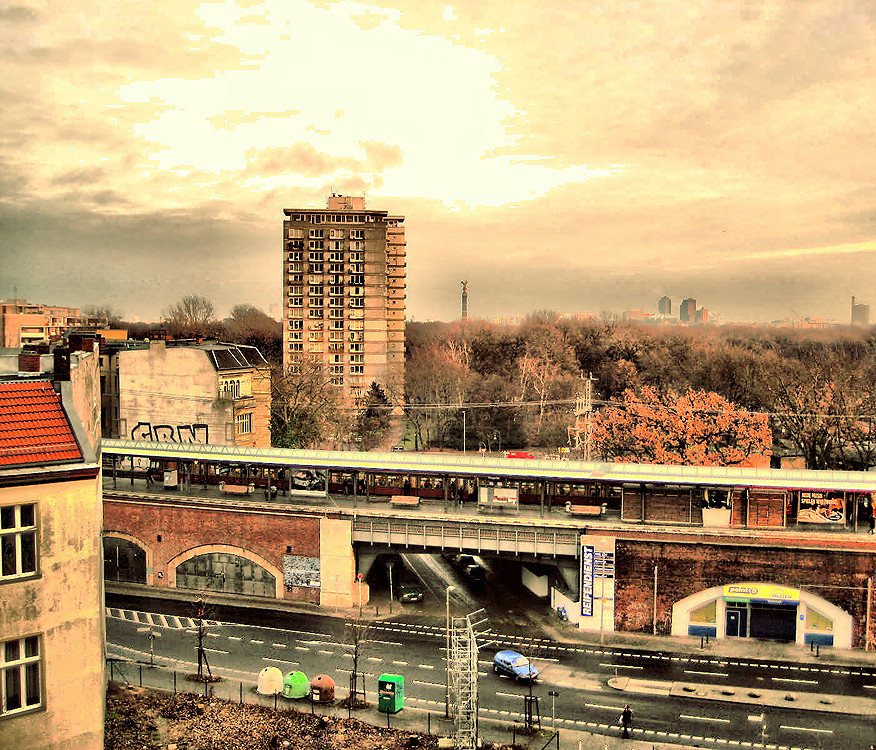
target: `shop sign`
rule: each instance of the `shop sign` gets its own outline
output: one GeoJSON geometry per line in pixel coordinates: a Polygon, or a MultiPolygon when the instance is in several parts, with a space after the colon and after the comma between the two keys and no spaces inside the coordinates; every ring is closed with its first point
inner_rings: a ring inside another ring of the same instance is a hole
{"type": "Polygon", "coordinates": [[[594,584],[594,547],[584,545],[581,549],[581,615],[589,617],[593,616],[594,584]]]}
{"type": "Polygon", "coordinates": [[[832,493],[817,491],[801,491],[800,496],[797,522],[816,523],[844,523],[845,517],[844,500],[841,494],[835,497],[836,493],[832,493]]]}
{"type": "Polygon", "coordinates": [[[723,585],[723,599],[756,601],[772,603],[798,603],[800,599],[800,593],[798,589],[770,584],[747,584],[743,585],[723,585]]]}

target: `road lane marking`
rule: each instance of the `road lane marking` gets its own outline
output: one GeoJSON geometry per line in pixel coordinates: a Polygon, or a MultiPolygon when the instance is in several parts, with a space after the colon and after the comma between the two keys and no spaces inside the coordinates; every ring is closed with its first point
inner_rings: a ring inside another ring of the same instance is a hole
{"type": "Polygon", "coordinates": [[[790,678],[782,678],[772,677],[771,680],[779,682],[797,683],[806,684],[818,684],[817,680],[796,679],[790,678]]]}
{"type": "Polygon", "coordinates": [[[238,641],[242,641],[242,637],[236,636],[228,636],[226,637],[230,640],[238,641]]]}
{"type": "Polygon", "coordinates": [[[690,720],[711,722],[720,723],[724,723],[728,724],[731,723],[731,720],[722,718],[716,718],[712,717],[700,716],[686,715],[682,714],[678,718],[690,720]]]}
{"type": "Polygon", "coordinates": [[[716,672],[689,670],[684,670],[684,674],[692,674],[708,676],[721,677],[727,677],[730,675],[727,673],[716,672]]]}
{"type": "Polygon", "coordinates": [[[251,644],[258,645],[263,645],[265,641],[256,639],[250,639],[249,643],[251,644]]]}
{"type": "Polygon", "coordinates": [[[262,657],[263,661],[271,662],[275,662],[281,664],[286,664],[295,666],[300,663],[296,661],[292,661],[284,660],[276,658],[268,657],[262,657]]]}
{"type": "Polygon", "coordinates": [[[432,665],[420,664],[419,663],[418,668],[431,670],[436,668],[434,667],[436,666],[432,665]]]}
{"type": "Polygon", "coordinates": [[[276,648],[283,648],[283,649],[287,648],[287,644],[279,643],[272,643],[272,646],[276,648]]]}
{"type": "Polygon", "coordinates": [[[788,725],[780,725],[780,729],[805,732],[828,734],[833,734],[832,730],[825,729],[804,727],[800,727],[788,725]]]}
{"type": "Polygon", "coordinates": [[[391,663],[395,665],[403,666],[407,666],[409,662],[403,661],[399,661],[393,660],[391,663]]]}
{"type": "Polygon", "coordinates": [[[607,710],[618,711],[620,707],[607,705],[588,703],[584,703],[585,707],[603,709],[607,710]]]}
{"type": "Polygon", "coordinates": [[[615,664],[603,663],[599,663],[599,666],[604,667],[618,669],[616,668],[630,669],[643,670],[646,668],[644,666],[632,665],[615,664]]]}

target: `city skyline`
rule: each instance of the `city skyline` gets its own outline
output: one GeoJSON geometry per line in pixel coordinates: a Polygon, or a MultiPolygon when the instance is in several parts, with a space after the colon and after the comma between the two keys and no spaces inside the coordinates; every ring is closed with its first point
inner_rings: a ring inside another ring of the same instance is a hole
{"type": "Polygon", "coordinates": [[[268,309],[280,300],[282,208],[291,205],[323,209],[329,192],[366,196],[369,210],[394,210],[408,218],[407,319],[453,320],[460,316],[459,278],[469,280],[469,317],[486,319],[547,309],[566,314],[651,308],[662,295],[695,297],[724,320],[764,322],[800,314],[848,323],[850,296],[873,303],[876,225],[872,208],[876,146],[869,132],[874,108],[876,13],[868,2],[768,2],[695,8],[686,3],[534,6],[526,3],[433,4],[398,0],[379,4],[282,2],[112,4],[97,14],[77,0],[58,8],[33,0],[0,10],[7,32],[0,45],[10,73],[4,92],[0,235],[5,254],[0,297],[71,306],[112,305],[126,318],[152,321],[186,293],[213,299],[219,318],[240,302],[268,309]]]}

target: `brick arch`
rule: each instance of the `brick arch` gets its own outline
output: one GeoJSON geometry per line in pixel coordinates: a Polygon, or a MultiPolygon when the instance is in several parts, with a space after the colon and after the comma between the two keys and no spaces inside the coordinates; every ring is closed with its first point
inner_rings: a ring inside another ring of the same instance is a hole
{"type": "Polygon", "coordinates": [[[275,580],[275,598],[282,599],[284,595],[283,572],[265,558],[258,554],[239,546],[219,544],[208,544],[190,548],[178,554],[166,562],[167,587],[176,588],[176,570],[179,565],[196,556],[213,553],[226,553],[247,559],[259,565],[273,575],[275,580]]]}
{"type": "MultiPolygon", "coordinates": [[[[799,593],[798,618],[810,608],[830,618],[833,622],[834,648],[851,648],[854,628],[854,619],[849,613],[820,596],[800,588],[799,593]]],[[[672,607],[672,635],[686,636],[689,618],[691,612],[713,601],[717,601],[717,627],[718,637],[723,637],[724,627],[723,586],[715,586],[695,593],[676,602],[672,607]]],[[[733,585],[750,586],[768,584],[769,582],[754,582],[748,581],[733,585]]],[[[798,623],[798,643],[802,643],[802,631],[798,623]]]]}
{"type": "MultiPolygon", "coordinates": [[[[132,543],[144,550],[145,554],[146,578],[146,585],[154,585],[154,551],[152,547],[139,537],[124,532],[109,530],[104,530],[102,534],[102,539],[110,537],[121,539],[132,543]]],[[[102,548],[100,553],[103,554],[102,548]]]]}

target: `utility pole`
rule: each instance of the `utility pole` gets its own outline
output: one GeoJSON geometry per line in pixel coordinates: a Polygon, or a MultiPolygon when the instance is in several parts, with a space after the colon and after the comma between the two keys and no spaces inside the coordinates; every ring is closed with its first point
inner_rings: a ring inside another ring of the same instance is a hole
{"type": "Polygon", "coordinates": [[[596,380],[588,373],[583,391],[576,396],[574,412],[575,416],[575,426],[568,429],[570,441],[576,450],[581,450],[583,461],[590,461],[592,457],[592,383],[596,380]]]}
{"type": "Polygon", "coordinates": [[[460,282],[462,286],[462,290],[461,315],[462,321],[466,321],[468,316],[468,280],[464,280],[460,282]]]}

